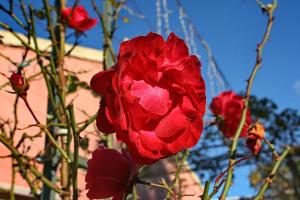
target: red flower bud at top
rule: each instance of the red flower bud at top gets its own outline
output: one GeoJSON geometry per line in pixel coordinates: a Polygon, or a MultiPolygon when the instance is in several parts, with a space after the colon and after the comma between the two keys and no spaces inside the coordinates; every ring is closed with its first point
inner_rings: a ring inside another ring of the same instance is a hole
{"type": "Polygon", "coordinates": [[[12,87],[13,89],[18,95],[25,96],[27,95],[27,90],[29,89],[29,85],[27,81],[24,76],[20,73],[19,72],[17,73],[13,72],[9,79],[12,87]]]}
{"type": "Polygon", "coordinates": [[[246,143],[248,147],[252,152],[255,155],[257,155],[259,152],[261,148],[261,140],[264,139],[265,134],[265,130],[263,124],[256,122],[249,128],[248,133],[248,137],[246,143]]]}
{"type": "Polygon", "coordinates": [[[74,8],[70,7],[66,8],[61,11],[61,17],[67,22],[70,27],[78,31],[83,32],[90,29],[96,25],[97,21],[95,18],[90,18],[88,15],[88,13],[83,6],[76,6],[72,12],[72,9],[74,8]]]}
{"type": "MultiPolygon", "coordinates": [[[[236,132],[240,122],[241,118],[242,112],[244,105],[243,97],[240,96],[236,94],[232,91],[225,91],[218,96],[213,98],[213,99],[210,105],[210,109],[213,114],[221,119],[222,120],[218,121],[218,126],[220,130],[226,138],[230,138],[233,137],[236,132]]],[[[244,137],[247,136],[247,130],[252,121],[251,118],[250,110],[248,108],[246,119],[246,121],[241,132],[240,137],[244,137]]]]}
{"type": "Polygon", "coordinates": [[[199,140],[203,127],[203,116],[205,112],[205,105],[206,101],[205,92],[205,84],[200,73],[201,69],[201,65],[197,57],[193,55],[189,55],[188,49],[184,41],[171,32],[166,42],[160,34],[150,33],[145,36],[140,36],[124,42],[121,44],[117,62],[115,66],[106,71],[100,72],[93,77],[91,81],[91,86],[94,91],[102,95],[102,97],[97,119],[97,126],[100,131],[107,133],[115,132],[118,139],[126,143],[129,151],[135,161],[141,164],[150,164],[160,159],[179,152],[184,149],[194,146],[199,140]]]}
{"type": "Polygon", "coordinates": [[[128,194],[131,190],[134,184],[135,180],[138,175],[138,164],[134,163],[129,154],[124,150],[122,154],[113,149],[108,149],[102,146],[93,151],[92,158],[88,162],[88,167],[86,177],[86,189],[88,189],[87,197],[90,199],[102,199],[111,197],[115,200],[123,200],[124,195],[128,194]]]}

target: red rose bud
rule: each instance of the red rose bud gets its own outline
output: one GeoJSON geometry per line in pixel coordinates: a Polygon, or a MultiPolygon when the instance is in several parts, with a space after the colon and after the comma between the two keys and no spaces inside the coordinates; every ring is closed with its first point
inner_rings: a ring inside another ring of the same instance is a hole
{"type": "MultiPolygon", "coordinates": [[[[243,97],[240,96],[236,94],[232,91],[225,91],[218,96],[213,98],[213,99],[209,107],[210,107],[211,112],[221,120],[218,120],[218,126],[220,130],[226,138],[230,138],[234,136],[239,125],[241,118],[242,112],[244,105],[243,97]]],[[[246,121],[241,132],[240,137],[244,137],[247,136],[247,130],[252,121],[250,111],[248,108],[246,119],[246,121]]]]}
{"type": "Polygon", "coordinates": [[[83,32],[92,28],[96,25],[97,21],[95,18],[90,18],[88,15],[88,13],[83,6],[77,6],[73,9],[74,8],[70,7],[66,8],[61,11],[61,15],[62,19],[66,21],[68,24],[68,26],[78,31],[83,32]]]}
{"type": "Polygon", "coordinates": [[[25,96],[27,95],[27,90],[29,89],[29,85],[27,81],[24,76],[20,73],[19,72],[17,73],[13,72],[9,79],[12,87],[13,89],[18,95],[25,96]]]}
{"type": "Polygon", "coordinates": [[[250,127],[248,131],[248,135],[247,142],[246,142],[248,147],[252,152],[255,155],[257,155],[259,152],[261,148],[261,140],[264,139],[265,134],[265,130],[263,124],[256,122],[250,127]]]}
{"type": "Polygon", "coordinates": [[[91,86],[93,90],[103,96],[101,102],[97,120],[97,126],[100,131],[106,133],[111,133],[116,132],[117,139],[126,143],[129,151],[135,161],[141,164],[149,164],[173,154],[177,153],[184,149],[192,147],[198,142],[203,128],[203,116],[205,112],[205,105],[206,101],[205,92],[205,84],[200,73],[201,65],[197,57],[193,55],[189,55],[188,49],[184,41],[171,32],[166,42],[160,34],[150,33],[145,36],[140,36],[124,42],[121,44],[117,62],[113,67],[108,70],[97,73],[91,80],[91,86]]]}
{"type": "Polygon", "coordinates": [[[115,200],[122,200],[124,196],[130,192],[134,184],[134,182],[138,174],[138,164],[134,163],[130,156],[127,152],[120,153],[113,149],[108,149],[105,147],[101,146],[93,152],[92,157],[88,162],[88,167],[86,177],[86,189],[88,189],[87,197],[90,199],[103,199],[111,197],[115,200]]]}
{"type": "Polygon", "coordinates": [[[246,142],[247,146],[252,152],[254,155],[257,155],[259,152],[261,148],[261,140],[259,139],[254,139],[248,138],[246,142]]]}

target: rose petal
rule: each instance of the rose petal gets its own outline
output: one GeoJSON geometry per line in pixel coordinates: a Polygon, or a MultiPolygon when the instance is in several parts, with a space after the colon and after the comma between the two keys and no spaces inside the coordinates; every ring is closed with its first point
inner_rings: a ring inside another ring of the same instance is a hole
{"type": "Polygon", "coordinates": [[[179,58],[183,58],[189,55],[188,48],[183,40],[179,38],[173,33],[171,33],[168,38],[166,42],[165,51],[164,49],[166,57],[170,60],[174,60],[179,58]]]}
{"type": "Polygon", "coordinates": [[[91,199],[99,199],[108,198],[119,194],[120,193],[121,193],[125,186],[125,183],[115,178],[111,177],[101,177],[96,179],[94,183],[88,187],[89,190],[87,194],[87,197],[91,199]]]}
{"type": "Polygon", "coordinates": [[[164,118],[161,120],[157,127],[155,131],[157,137],[162,140],[166,142],[171,142],[177,138],[178,136],[184,132],[187,125],[187,122],[185,117],[181,110],[177,107],[176,107],[164,118]]]}
{"type": "Polygon", "coordinates": [[[144,109],[151,113],[159,115],[164,115],[168,110],[170,106],[170,101],[169,92],[166,90],[157,86],[153,87],[145,82],[146,81],[140,80],[142,81],[134,81],[132,85],[130,90],[131,94],[139,98],[140,98],[139,103],[144,109]]]}
{"type": "Polygon", "coordinates": [[[132,54],[135,52],[142,52],[149,56],[154,58],[158,56],[162,51],[164,47],[165,43],[161,35],[151,32],[146,36],[139,36],[127,41],[123,42],[120,46],[119,54],[119,58],[122,57],[127,54],[132,54]]]}
{"type": "Polygon", "coordinates": [[[98,112],[98,115],[96,119],[96,123],[97,127],[101,132],[109,134],[115,132],[115,130],[114,126],[108,118],[108,116],[107,118],[108,113],[105,101],[103,98],[100,103],[100,108],[98,112]]]}
{"type": "Polygon", "coordinates": [[[97,23],[97,19],[93,18],[87,18],[89,19],[85,19],[82,21],[80,23],[77,27],[78,30],[83,32],[84,31],[88,30],[95,26],[97,23]]]}
{"type": "Polygon", "coordinates": [[[106,71],[102,71],[94,75],[91,80],[90,83],[91,86],[94,91],[101,95],[104,95],[109,88],[110,88],[111,84],[112,77],[113,77],[115,73],[115,69],[114,68],[110,68],[110,69],[106,71]]]}

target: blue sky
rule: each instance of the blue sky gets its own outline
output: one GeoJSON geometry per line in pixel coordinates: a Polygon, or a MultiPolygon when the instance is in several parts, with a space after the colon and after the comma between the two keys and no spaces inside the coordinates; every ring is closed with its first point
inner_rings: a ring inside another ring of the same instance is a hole
{"type": "MultiPolygon", "coordinates": [[[[220,67],[234,90],[238,92],[244,90],[246,85],[245,81],[248,77],[255,62],[255,49],[262,37],[267,20],[254,0],[181,0],[185,8],[194,25],[209,44],[220,67]]],[[[262,67],[259,71],[254,82],[252,94],[262,97],[267,97],[273,99],[279,106],[279,110],[288,107],[299,109],[300,105],[300,30],[299,22],[300,16],[300,0],[287,0],[283,1],[279,0],[278,5],[278,9],[275,13],[275,20],[271,35],[269,42],[264,49],[262,67]]],[[[129,23],[119,23],[114,44],[117,48],[119,44],[125,37],[130,38],[138,35],[142,35],[146,34],[150,31],[156,31],[155,0],[135,0],[135,2],[146,17],[153,28],[150,27],[145,21],[131,15],[127,12],[122,12],[120,16],[129,18],[129,23]]],[[[230,196],[243,195],[251,194],[253,192],[249,187],[248,181],[246,181],[248,168],[243,168],[236,171],[238,176],[230,192],[230,196]]],[[[86,32],[88,37],[81,39],[82,45],[94,48],[101,49],[102,42],[100,25],[98,27],[86,32]]],[[[174,1],[169,1],[169,8],[172,12],[170,15],[170,26],[171,30],[180,36],[183,36],[178,19],[178,10],[174,1]]],[[[199,41],[197,41],[199,53],[201,55],[204,75],[207,68],[207,62],[206,53],[203,48],[199,46],[199,41]]],[[[38,25],[40,28],[40,36],[47,37],[44,31],[45,27],[43,22],[39,20],[38,25]]],[[[90,12],[90,16],[97,17],[92,11],[90,3],[82,0],[81,4],[85,5],[90,12]]],[[[35,7],[41,8],[41,1],[31,0],[35,7]]],[[[2,20],[11,23],[5,15],[0,14],[2,20]]],[[[134,8],[133,0],[129,0],[129,7],[134,8]]],[[[72,4],[73,0],[67,1],[72,4]]],[[[13,25],[16,30],[20,29],[13,25]]]]}

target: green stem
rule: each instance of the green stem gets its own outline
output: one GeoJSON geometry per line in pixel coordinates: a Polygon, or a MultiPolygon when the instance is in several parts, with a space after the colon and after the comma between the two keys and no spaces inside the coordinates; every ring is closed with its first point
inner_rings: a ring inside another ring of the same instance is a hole
{"type": "Polygon", "coordinates": [[[97,113],[95,114],[89,119],[79,128],[78,133],[78,134],[85,130],[90,124],[94,122],[98,115],[97,113]]]}
{"type": "Polygon", "coordinates": [[[206,181],[203,193],[201,197],[201,200],[209,200],[210,199],[208,194],[210,186],[210,181],[206,181]]]}
{"type": "MultiPolygon", "coordinates": [[[[170,186],[170,189],[173,191],[177,181],[180,177],[180,174],[186,160],[189,154],[189,151],[187,150],[185,150],[183,154],[182,159],[181,159],[179,164],[175,173],[175,176],[170,186]]],[[[170,194],[169,192],[166,196],[166,199],[169,199],[170,198],[170,194]]]]}
{"type": "Polygon", "coordinates": [[[71,163],[71,159],[69,158],[67,154],[61,146],[60,148],[60,146],[50,132],[47,128],[48,127],[46,127],[41,124],[37,124],[36,126],[40,127],[46,134],[52,144],[53,145],[54,145],[61,154],[65,161],[70,164],[71,163]]]}
{"type": "Polygon", "coordinates": [[[67,195],[66,194],[63,190],[60,189],[45,177],[34,167],[31,165],[30,164],[28,160],[14,147],[10,144],[10,143],[4,136],[0,134],[0,142],[4,144],[11,152],[13,156],[18,162],[21,167],[22,172],[23,171],[22,175],[27,173],[24,170],[28,169],[36,178],[40,180],[44,183],[50,188],[52,189],[59,194],[63,195],[67,195]]]}
{"type": "MultiPolygon", "coordinates": [[[[251,90],[255,76],[257,72],[261,65],[263,48],[268,40],[273,23],[273,17],[274,11],[277,7],[277,2],[278,1],[274,0],[273,4],[268,5],[266,12],[267,12],[268,16],[268,20],[266,29],[264,33],[264,35],[261,41],[258,45],[256,51],[257,51],[256,58],[256,62],[249,78],[248,81],[246,89],[246,95],[244,101],[244,105],[240,122],[231,145],[230,152],[229,166],[231,166],[235,164],[235,155],[238,142],[240,135],[246,120],[247,113],[250,95],[251,90]]],[[[225,184],[221,195],[220,200],[225,200],[226,197],[232,182],[233,171],[233,167],[228,171],[225,184]]]]}
{"type": "Polygon", "coordinates": [[[136,184],[137,183],[147,185],[153,187],[161,188],[167,190],[168,194],[170,194],[174,200],[177,200],[177,198],[174,194],[171,188],[164,185],[154,183],[140,180],[137,180],[136,184]]]}
{"type": "Polygon", "coordinates": [[[260,189],[260,190],[255,197],[254,200],[262,200],[265,192],[269,186],[269,185],[274,177],[276,173],[279,168],[280,165],[284,159],[288,154],[290,150],[290,147],[287,147],[285,150],[277,160],[271,171],[269,175],[265,180],[264,184],[263,185],[260,189]]]}
{"type": "Polygon", "coordinates": [[[73,104],[69,105],[67,109],[68,109],[70,117],[71,122],[71,126],[74,140],[74,151],[73,166],[72,171],[73,195],[73,200],[77,200],[78,198],[78,192],[77,177],[78,167],[79,149],[79,135],[77,131],[76,121],[75,118],[73,104]]]}

